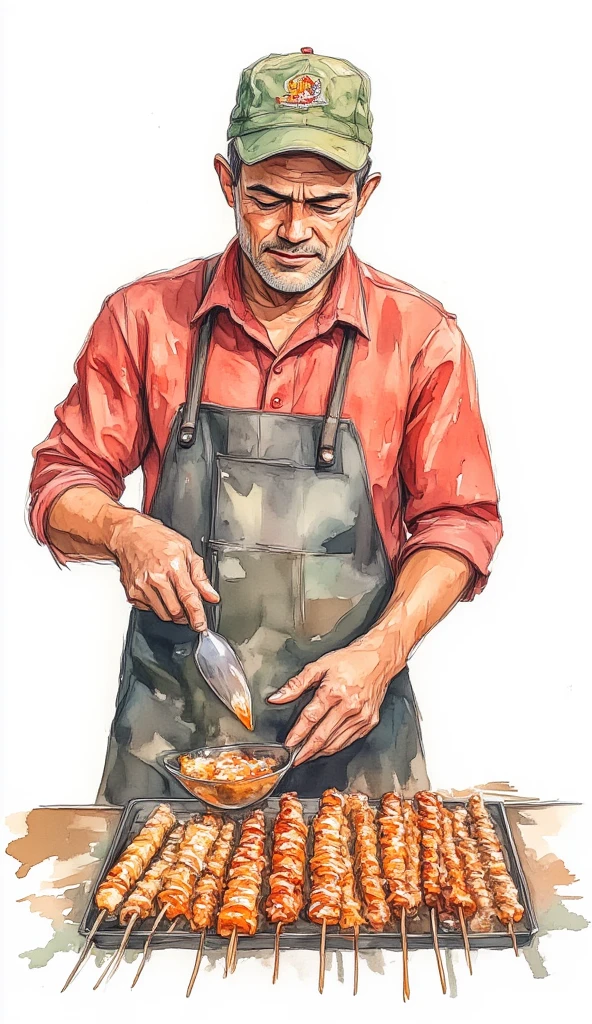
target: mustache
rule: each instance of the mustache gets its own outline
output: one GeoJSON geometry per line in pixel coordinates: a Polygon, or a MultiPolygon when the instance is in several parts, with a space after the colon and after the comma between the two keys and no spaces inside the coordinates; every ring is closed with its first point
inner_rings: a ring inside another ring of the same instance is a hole
{"type": "Polygon", "coordinates": [[[326,251],[318,245],[304,244],[306,245],[292,244],[280,239],[262,242],[259,252],[260,257],[265,251],[274,250],[296,256],[296,255],[317,256],[322,262],[326,262],[326,251]]]}

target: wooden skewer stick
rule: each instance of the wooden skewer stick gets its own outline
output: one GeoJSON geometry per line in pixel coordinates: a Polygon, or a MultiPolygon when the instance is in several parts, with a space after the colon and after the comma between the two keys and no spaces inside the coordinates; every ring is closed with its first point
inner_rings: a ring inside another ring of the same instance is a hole
{"type": "Polygon", "coordinates": [[[515,954],[518,958],[519,952],[517,944],[513,921],[508,921],[508,931],[512,940],[512,944],[514,949],[515,954]]]}
{"type": "Polygon", "coordinates": [[[131,918],[127,926],[123,936],[117,953],[113,961],[109,962],[96,983],[93,987],[93,991],[96,991],[108,974],[112,977],[117,970],[122,960],[131,935],[132,930],[136,922],[139,918],[139,914],[135,913],[131,918]]]}
{"type": "Polygon", "coordinates": [[[403,964],[403,1000],[410,998],[410,993],[408,967],[408,950],[407,939],[406,916],[406,908],[402,906],[401,913],[401,933],[403,964]]]}
{"type": "Polygon", "coordinates": [[[172,932],[177,926],[178,923],[181,918],[181,915],[178,915],[173,921],[167,930],[167,934],[172,932]]]}
{"type": "Polygon", "coordinates": [[[206,933],[204,928],[201,933],[200,941],[196,957],[194,966],[187,990],[186,995],[188,997],[190,996],[195,983],[201,962],[202,959],[206,933]]]}
{"type": "Polygon", "coordinates": [[[93,939],[96,932],[107,914],[107,910],[103,908],[100,912],[89,933],[75,965],[61,990],[62,994],[70,984],[87,959],[90,954],[93,943],[93,939]]]}
{"type": "Polygon", "coordinates": [[[132,989],[137,983],[147,961],[149,957],[151,940],[160,922],[164,916],[167,909],[165,905],[161,910],[156,918],[153,926],[146,940],[143,951],[143,956],[131,986],[132,989]]]}
{"type": "Polygon", "coordinates": [[[234,973],[236,968],[237,962],[237,954],[238,948],[239,934],[237,931],[233,948],[231,968],[230,967],[231,973],[234,973]]]}
{"type": "Polygon", "coordinates": [[[274,952],[274,965],[272,981],[273,985],[276,982],[279,974],[280,942],[280,938],[282,923],[278,922],[276,929],[274,952]]]}
{"type": "Polygon", "coordinates": [[[234,947],[237,940],[237,928],[234,927],[228,942],[224,973],[223,977],[226,978],[229,972],[231,974],[232,960],[234,953],[234,947]]]}
{"type": "Polygon", "coordinates": [[[354,925],[354,971],[353,994],[355,996],[358,990],[359,960],[359,945],[358,941],[359,937],[359,925],[354,925]]]}
{"type": "Polygon", "coordinates": [[[437,933],[437,917],[435,907],[432,907],[430,911],[431,928],[434,946],[442,990],[445,995],[447,991],[446,980],[442,963],[437,933]]]}
{"type": "Polygon", "coordinates": [[[471,976],[472,974],[472,967],[470,949],[469,941],[463,909],[460,905],[457,909],[460,926],[462,934],[466,960],[471,976]]]}
{"type": "Polygon", "coordinates": [[[318,983],[319,992],[323,994],[325,973],[326,957],[326,919],[323,919],[322,924],[320,944],[319,982],[318,983]]]}

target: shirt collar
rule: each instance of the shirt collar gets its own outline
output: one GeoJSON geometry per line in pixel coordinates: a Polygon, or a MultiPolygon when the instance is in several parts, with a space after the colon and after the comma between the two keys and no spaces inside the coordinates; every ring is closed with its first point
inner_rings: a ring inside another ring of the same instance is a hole
{"type": "MultiPolygon", "coordinates": [[[[316,335],[324,335],[337,322],[350,324],[368,339],[369,331],[364,293],[362,288],[360,264],[352,249],[348,246],[339,264],[330,290],[322,306],[311,319],[315,321],[316,335]]],[[[264,340],[268,343],[266,332],[255,318],[243,297],[239,271],[239,243],[236,236],[221,255],[206,296],[200,304],[191,320],[192,324],[216,307],[226,308],[232,317],[256,336],[265,336],[264,340]]]]}

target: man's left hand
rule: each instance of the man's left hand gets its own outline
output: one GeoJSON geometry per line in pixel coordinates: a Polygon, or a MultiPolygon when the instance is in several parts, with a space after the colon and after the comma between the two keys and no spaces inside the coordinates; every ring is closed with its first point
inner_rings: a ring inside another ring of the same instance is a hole
{"type": "Polygon", "coordinates": [[[374,638],[362,637],[343,649],[329,653],[307,666],[267,699],[274,704],[283,704],[293,701],[315,685],[316,693],[303,710],[286,739],[286,745],[293,747],[306,740],[294,763],[298,765],[307,760],[333,754],[366,735],[378,724],[380,708],[390,682],[396,673],[404,667],[405,658],[386,657],[374,638]]]}

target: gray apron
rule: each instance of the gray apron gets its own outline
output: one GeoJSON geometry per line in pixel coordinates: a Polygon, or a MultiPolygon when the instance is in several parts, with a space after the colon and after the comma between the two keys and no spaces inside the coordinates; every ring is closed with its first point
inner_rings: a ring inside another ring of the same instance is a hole
{"type": "MultiPolygon", "coordinates": [[[[215,309],[204,316],[196,341],[187,399],[173,422],[150,514],[190,540],[221,598],[220,605],[205,604],[209,626],[224,635],[234,647],[244,667],[252,693],[255,731],[251,734],[208,688],[192,657],[197,635],[190,627],[160,620],[154,613],[133,608],[123,655],[119,690],[98,801],[120,804],[132,798],[188,796],[163,767],[161,757],[170,751],[244,741],[282,742],[314,691],[285,706],[268,704],[267,697],[307,664],[367,633],[386,605],[394,587],[391,569],[373,512],[363,450],[353,421],[340,418],[356,336],[355,328],[345,325],[326,416],[294,415],[230,408],[200,402],[215,309]]],[[[381,708],[379,725],[339,753],[309,761],[286,774],[279,791],[294,789],[303,797],[318,797],[327,786],[356,788],[374,797],[396,787],[409,794],[428,786],[417,710],[406,667],[391,681],[381,708]]],[[[204,295],[215,268],[215,261],[207,267],[204,295]]]]}

